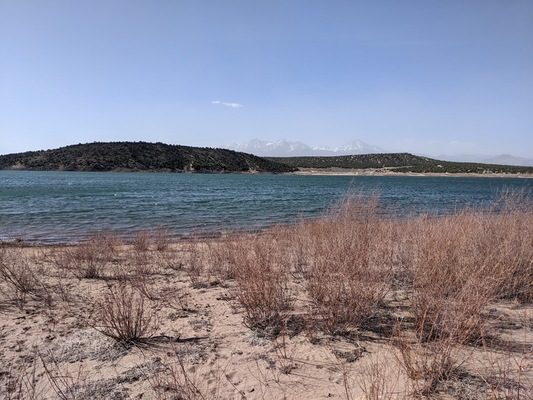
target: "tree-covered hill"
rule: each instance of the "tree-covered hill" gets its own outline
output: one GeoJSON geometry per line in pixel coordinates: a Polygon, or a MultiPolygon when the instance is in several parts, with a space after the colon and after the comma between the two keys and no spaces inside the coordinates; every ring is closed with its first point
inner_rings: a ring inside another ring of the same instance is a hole
{"type": "Polygon", "coordinates": [[[295,169],[280,163],[244,153],[224,149],[202,148],[158,143],[136,142],[96,142],[94,143],[73,145],[51,150],[36,151],[4,155],[0,155],[0,169],[39,170],[90,171],[135,171],[174,172],[262,172],[277,173],[294,171],[295,169]]]}
{"type": "Polygon", "coordinates": [[[425,157],[417,156],[407,153],[383,153],[381,154],[369,154],[345,156],[323,157],[269,157],[268,160],[279,162],[295,168],[322,169],[342,168],[343,169],[386,169],[391,172],[436,173],[525,173],[529,174],[533,173],[533,167],[525,167],[475,163],[450,162],[437,160],[425,157]]]}

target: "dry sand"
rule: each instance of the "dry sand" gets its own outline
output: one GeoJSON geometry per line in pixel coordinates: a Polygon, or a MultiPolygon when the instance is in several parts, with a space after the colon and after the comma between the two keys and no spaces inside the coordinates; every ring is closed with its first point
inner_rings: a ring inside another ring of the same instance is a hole
{"type": "MultiPolygon", "coordinates": [[[[410,398],[408,381],[396,358],[397,351],[390,341],[390,330],[360,332],[350,337],[324,335],[297,321],[289,324],[286,331],[274,339],[253,331],[243,325],[243,311],[235,297],[236,282],[230,280],[222,282],[208,278],[206,284],[193,287],[184,267],[188,245],[172,244],[167,250],[136,252],[128,246],[106,266],[105,279],[79,279],[58,266],[54,259],[60,249],[53,247],[10,247],[7,251],[34,272],[45,286],[49,301],[28,295],[22,300],[4,282],[0,283],[0,398],[18,398],[16,392],[22,390],[22,398],[47,399],[63,398],[74,399],[179,399],[183,398],[214,399],[360,399],[379,386],[384,398],[410,398]],[[141,257],[149,277],[144,288],[154,299],[145,304],[157,321],[150,338],[136,345],[122,344],[102,333],[97,317],[105,291],[118,285],[121,268],[135,268],[133,259],[141,257]]],[[[457,349],[463,375],[444,382],[437,398],[491,398],[490,386],[484,379],[509,379],[499,385],[512,385],[520,375],[523,397],[532,396],[532,381],[533,310],[514,304],[502,304],[492,310],[499,315],[493,328],[502,344],[500,350],[487,352],[482,345],[457,349]],[[494,366],[507,372],[496,376],[494,366]]],[[[301,294],[296,303],[303,310],[307,306],[301,294]]]]}

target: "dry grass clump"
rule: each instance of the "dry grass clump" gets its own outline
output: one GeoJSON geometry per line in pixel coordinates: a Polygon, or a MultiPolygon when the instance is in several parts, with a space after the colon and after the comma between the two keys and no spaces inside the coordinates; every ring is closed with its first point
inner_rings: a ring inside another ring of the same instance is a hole
{"type": "Polygon", "coordinates": [[[207,248],[208,263],[209,267],[208,272],[212,279],[222,283],[236,278],[236,266],[240,260],[244,259],[248,250],[247,246],[242,246],[242,244],[244,237],[237,233],[229,234],[228,236],[218,241],[211,241],[207,243],[208,249],[207,248]]]}
{"type": "Polygon", "coordinates": [[[207,286],[206,276],[205,275],[206,266],[205,253],[205,244],[199,240],[194,238],[189,240],[183,245],[186,255],[184,258],[184,269],[191,282],[192,286],[195,288],[199,288],[207,286]]]}
{"type": "Polygon", "coordinates": [[[489,223],[492,235],[496,237],[497,245],[498,264],[494,264],[493,272],[501,276],[503,274],[499,295],[503,298],[517,300],[524,303],[532,303],[533,297],[533,202],[522,192],[505,195],[500,202],[503,203],[502,208],[496,215],[492,217],[489,223]]]}
{"type": "Polygon", "coordinates": [[[411,301],[411,311],[415,320],[415,330],[419,338],[425,341],[452,336],[459,342],[482,336],[482,324],[481,313],[486,305],[493,299],[499,283],[497,279],[488,273],[493,259],[491,254],[486,254],[483,248],[487,244],[482,242],[483,227],[475,213],[462,213],[435,220],[423,218],[413,222],[412,234],[416,237],[415,253],[411,263],[413,282],[411,301]]]}
{"type": "Polygon", "coordinates": [[[425,342],[419,338],[413,338],[398,324],[395,328],[394,334],[392,340],[398,352],[394,353],[397,363],[410,380],[408,386],[411,393],[414,397],[427,396],[435,392],[439,383],[450,379],[456,376],[460,365],[462,361],[457,356],[458,346],[453,336],[444,337],[442,336],[437,339],[430,342],[425,342]]]}
{"type": "Polygon", "coordinates": [[[193,287],[198,288],[203,288],[210,286],[223,285],[229,281],[235,280],[236,276],[236,267],[239,262],[247,257],[248,247],[242,243],[246,243],[246,234],[237,233],[230,233],[225,237],[215,240],[207,240],[193,236],[187,239],[182,246],[185,254],[179,267],[184,269],[190,280],[193,287]]]}
{"type": "Polygon", "coordinates": [[[274,240],[264,240],[260,237],[245,239],[240,245],[246,250],[238,253],[240,257],[235,260],[235,273],[238,286],[236,297],[244,309],[244,324],[252,329],[267,330],[276,335],[280,331],[288,317],[293,302],[289,282],[289,273],[284,255],[274,240]]]}
{"type": "Polygon", "coordinates": [[[168,228],[163,227],[155,230],[153,237],[154,244],[157,251],[164,251],[168,250],[171,244],[172,240],[168,228]]]}
{"type": "Polygon", "coordinates": [[[407,287],[410,314],[413,318],[413,338],[404,326],[396,331],[394,342],[399,352],[398,363],[410,379],[413,394],[426,396],[436,391],[439,383],[453,378],[464,360],[457,355],[461,346],[477,343],[482,344],[490,333],[490,319],[487,315],[487,307],[502,298],[530,302],[532,286],[531,266],[533,254],[533,208],[531,202],[522,197],[518,206],[504,197],[503,204],[489,211],[468,210],[442,217],[420,217],[408,222],[406,234],[411,238],[406,242],[410,249],[406,260],[410,283],[407,287]]]}
{"type": "Polygon", "coordinates": [[[127,343],[134,343],[143,341],[153,335],[157,328],[156,307],[154,304],[150,304],[147,298],[141,293],[129,286],[122,283],[109,288],[101,300],[97,304],[96,319],[96,328],[102,333],[119,341],[127,343]]]}
{"type": "Polygon", "coordinates": [[[79,279],[99,279],[104,278],[109,275],[110,271],[105,268],[118,257],[119,246],[121,245],[121,241],[118,236],[110,232],[99,232],[90,235],[83,241],[77,245],[60,248],[52,255],[52,260],[56,267],[60,268],[69,272],[79,279]]]}
{"type": "MultiPolygon", "coordinates": [[[[188,348],[182,349],[174,347],[172,352],[169,352],[170,357],[159,364],[157,369],[151,373],[149,378],[150,384],[154,390],[156,398],[162,400],[170,400],[174,399],[187,400],[222,400],[226,398],[221,392],[224,385],[229,385],[229,380],[224,375],[224,371],[217,365],[212,368],[208,377],[202,376],[197,372],[197,368],[189,366],[189,359],[194,358],[194,356],[188,352],[188,348]]],[[[243,393],[242,398],[246,398],[243,393]]]]}
{"type": "Polygon", "coordinates": [[[413,237],[414,249],[410,267],[413,280],[411,302],[411,311],[415,319],[415,328],[418,336],[424,340],[431,340],[443,335],[454,337],[459,344],[483,336],[484,322],[482,314],[486,306],[500,297],[514,299],[526,302],[533,298],[533,212],[533,208],[524,211],[507,205],[497,213],[474,211],[465,211],[441,218],[421,218],[412,222],[411,236],[413,237]]]}
{"type": "Polygon", "coordinates": [[[132,244],[135,251],[140,252],[145,252],[149,250],[150,249],[151,241],[151,236],[149,231],[145,230],[140,230],[142,231],[137,232],[134,237],[132,241],[132,244]]]}
{"type": "MultiPolygon", "coordinates": [[[[354,195],[346,199],[326,217],[315,221],[305,222],[292,227],[274,227],[264,234],[253,237],[235,236],[208,245],[205,250],[211,266],[210,272],[223,279],[230,279],[234,276],[238,285],[237,299],[245,309],[244,324],[254,329],[281,328],[290,316],[294,293],[303,287],[311,307],[309,317],[315,326],[330,334],[344,334],[360,328],[373,317],[380,307],[390,288],[395,252],[390,250],[390,241],[393,237],[393,225],[382,218],[380,214],[378,197],[365,198],[361,195],[354,195]]],[[[194,277],[200,276],[201,257],[197,253],[194,259],[198,263],[190,262],[190,272],[197,272],[194,277]]]]}
{"type": "Polygon", "coordinates": [[[49,303],[51,301],[50,294],[42,280],[33,266],[34,262],[25,255],[20,248],[14,247],[0,247],[0,293],[4,293],[8,300],[12,300],[21,308],[29,297],[35,300],[44,300],[49,303]]]}
{"type": "Polygon", "coordinates": [[[313,309],[319,317],[318,324],[327,332],[333,334],[342,334],[352,329],[361,327],[378,309],[389,289],[392,269],[389,261],[383,252],[387,226],[379,221],[377,212],[378,208],[377,197],[366,200],[359,197],[347,199],[330,217],[314,222],[304,224],[297,233],[306,250],[306,255],[298,257],[299,270],[303,272],[306,287],[313,309]]]}

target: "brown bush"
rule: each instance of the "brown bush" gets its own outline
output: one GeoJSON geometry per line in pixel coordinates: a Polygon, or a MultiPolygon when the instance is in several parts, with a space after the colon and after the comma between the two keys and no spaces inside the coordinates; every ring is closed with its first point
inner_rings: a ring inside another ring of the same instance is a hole
{"type": "Polygon", "coordinates": [[[98,279],[106,277],[106,268],[118,258],[118,249],[121,243],[120,239],[114,234],[110,232],[100,232],[89,235],[86,239],[77,245],[64,247],[56,249],[51,255],[52,264],[61,269],[67,270],[79,279],[98,279]]]}
{"type": "Polygon", "coordinates": [[[448,336],[452,334],[459,343],[483,336],[484,324],[482,314],[487,305],[499,297],[513,298],[527,301],[533,294],[533,233],[531,228],[533,220],[533,213],[506,209],[495,213],[470,210],[439,218],[421,218],[411,223],[411,234],[414,238],[413,243],[414,249],[411,261],[413,284],[413,292],[411,298],[411,311],[415,319],[415,328],[419,336],[425,340],[430,340],[442,335],[448,336]]]}
{"type": "Polygon", "coordinates": [[[324,330],[332,334],[342,334],[348,330],[361,327],[378,309],[389,289],[392,270],[390,254],[383,250],[390,246],[388,232],[389,225],[380,219],[377,199],[373,197],[366,199],[360,196],[353,196],[345,200],[338,209],[326,218],[318,221],[303,224],[298,233],[300,244],[305,251],[299,251],[298,264],[306,281],[306,287],[314,309],[320,317],[319,324],[324,330]]]}
{"type": "Polygon", "coordinates": [[[133,247],[137,252],[145,252],[149,250],[150,248],[151,243],[151,239],[149,231],[145,230],[143,230],[136,233],[132,241],[133,247]]]}
{"type": "Polygon", "coordinates": [[[436,392],[439,383],[450,379],[457,373],[460,363],[456,357],[457,347],[455,340],[451,337],[442,337],[429,343],[425,343],[418,339],[410,340],[407,334],[402,331],[402,326],[396,326],[393,338],[393,343],[399,352],[394,353],[398,364],[410,380],[409,384],[412,396],[416,398],[423,397],[425,398],[436,392]]]}
{"type": "Polygon", "coordinates": [[[186,273],[190,280],[193,287],[198,288],[203,287],[207,285],[207,277],[205,276],[206,262],[205,247],[207,246],[201,240],[191,239],[184,244],[183,248],[185,253],[184,262],[184,268],[186,273]]]}
{"type": "Polygon", "coordinates": [[[155,230],[154,235],[154,241],[155,247],[157,251],[167,251],[171,243],[171,236],[170,236],[168,228],[159,228],[155,230]]]}
{"type": "Polygon", "coordinates": [[[143,294],[133,288],[122,283],[120,283],[108,289],[102,300],[97,303],[95,327],[102,333],[119,341],[130,343],[140,342],[152,336],[158,327],[156,316],[157,312],[156,305],[150,303],[143,294]]]}
{"type": "Polygon", "coordinates": [[[247,253],[249,250],[248,246],[243,246],[249,236],[241,233],[231,233],[219,240],[208,241],[205,248],[207,268],[205,273],[209,274],[211,280],[222,283],[236,278],[237,272],[237,265],[239,261],[247,257],[247,253]]]}
{"type": "Polygon", "coordinates": [[[28,297],[38,300],[46,300],[48,303],[52,300],[46,286],[39,277],[33,267],[33,263],[19,248],[10,248],[0,247],[0,283],[3,283],[4,289],[8,297],[16,302],[20,308],[25,303],[28,297]]]}
{"type": "Polygon", "coordinates": [[[278,247],[276,242],[270,238],[259,236],[241,241],[242,251],[238,251],[235,255],[237,289],[236,296],[239,302],[244,308],[244,324],[252,329],[268,330],[270,334],[277,335],[280,331],[289,315],[292,304],[291,292],[289,286],[289,266],[283,254],[278,247]]]}
{"type": "Polygon", "coordinates": [[[209,380],[199,373],[194,354],[189,348],[183,348],[173,347],[173,352],[167,352],[168,357],[155,365],[155,371],[151,371],[148,376],[149,382],[157,399],[166,400],[176,399],[185,400],[220,400],[226,398],[222,394],[223,371],[216,367],[211,370],[209,374],[209,380]]]}
{"type": "Polygon", "coordinates": [[[501,210],[489,220],[492,235],[496,237],[498,244],[498,275],[503,277],[499,293],[501,297],[508,299],[515,299],[524,303],[531,303],[533,298],[533,201],[524,192],[505,193],[500,200],[501,210]]]}

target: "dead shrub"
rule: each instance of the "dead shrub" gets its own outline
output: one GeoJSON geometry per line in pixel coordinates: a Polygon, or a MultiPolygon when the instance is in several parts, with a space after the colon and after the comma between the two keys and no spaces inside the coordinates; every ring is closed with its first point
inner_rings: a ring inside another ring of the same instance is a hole
{"type": "Polygon", "coordinates": [[[289,266],[279,249],[275,241],[266,237],[259,236],[241,241],[242,251],[238,251],[235,261],[236,265],[236,279],[238,286],[236,294],[237,299],[244,309],[244,324],[251,329],[265,331],[274,336],[279,333],[288,317],[292,304],[291,292],[289,286],[289,266]]]}
{"type": "Polygon", "coordinates": [[[100,279],[106,277],[106,269],[118,258],[118,248],[121,242],[117,235],[110,232],[99,232],[90,235],[83,241],[77,245],[62,247],[55,250],[51,255],[51,260],[52,264],[61,269],[67,270],[79,279],[100,279]]]}
{"type": "Polygon", "coordinates": [[[137,232],[134,237],[132,242],[134,250],[138,252],[145,252],[149,250],[150,249],[151,241],[150,235],[149,231],[145,230],[140,230],[142,231],[137,232]]]}
{"type": "Polygon", "coordinates": [[[390,400],[400,398],[400,380],[401,370],[395,364],[384,358],[380,359],[379,356],[370,356],[370,360],[361,373],[357,378],[358,385],[367,400],[390,400]]]}
{"type": "Polygon", "coordinates": [[[331,334],[343,334],[350,330],[359,328],[373,316],[380,306],[388,291],[392,274],[390,256],[384,250],[388,247],[387,223],[380,220],[377,207],[377,199],[373,197],[368,199],[356,195],[345,200],[329,217],[318,221],[302,224],[299,233],[309,242],[305,244],[307,254],[303,274],[306,281],[306,287],[314,309],[320,318],[318,322],[322,329],[331,334]]]}
{"type": "Polygon", "coordinates": [[[499,244],[498,248],[500,269],[498,271],[500,276],[503,274],[499,295],[503,298],[517,300],[524,303],[532,303],[533,297],[533,200],[523,192],[504,194],[500,200],[502,209],[494,216],[490,220],[491,233],[496,237],[499,244]]]}
{"type": "Polygon", "coordinates": [[[157,251],[167,251],[171,243],[171,236],[170,236],[168,228],[164,228],[159,228],[155,230],[154,235],[154,241],[155,247],[157,251]]]}
{"type": "Polygon", "coordinates": [[[200,240],[194,238],[187,241],[183,247],[185,253],[184,262],[185,271],[190,280],[193,287],[195,288],[199,288],[207,286],[207,278],[205,275],[205,268],[206,259],[205,254],[206,244],[200,240]]]}
{"type": "Polygon", "coordinates": [[[502,266],[493,236],[486,234],[484,216],[478,212],[469,211],[428,221],[425,217],[412,224],[413,234],[416,238],[415,251],[412,261],[413,291],[411,298],[411,311],[415,319],[415,329],[419,338],[425,341],[437,339],[441,336],[454,338],[458,343],[463,343],[483,336],[484,326],[482,311],[494,298],[501,283],[499,272],[502,266]]]}
{"type": "Polygon", "coordinates": [[[231,383],[218,364],[211,369],[207,378],[199,373],[198,366],[194,361],[195,356],[189,348],[174,348],[172,353],[168,353],[171,357],[159,364],[157,370],[150,374],[149,379],[150,384],[158,399],[171,400],[171,399],[190,400],[221,400],[227,398],[223,395],[224,383],[229,383],[232,388],[241,395],[240,398],[245,398],[244,393],[239,391],[231,383]]]}
{"type": "Polygon", "coordinates": [[[169,247],[165,251],[161,251],[155,254],[153,258],[154,262],[162,269],[169,269],[173,271],[181,271],[184,266],[184,258],[182,254],[183,253],[181,249],[174,249],[169,247]]]}
{"type": "Polygon", "coordinates": [[[246,236],[235,232],[220,240],[215,240],[207,242],[206,250],[207,273],[215,280],[219,282],[224,282],[228,280],[232,280],[236,278],[236,266],[239,260],[247,256],[243,253],[247,251],[247,247],[242,245],[243,241],[246,241],[246,236]]]}
{"type": "Polygon", "coordinates": [[[152,301],[156,301],[160,299],[160,295],[157,290],[153,286],[150,278],[151,277],[141,272],[137,271],[129,275],[127,278],[128,283],[140,293],[148,299],[152,301]]]}
{"type": "Polygon", "coordinates": [[[124,271],[128,274],[132,272],[136,274],[140,273],[145,274],[151,274],[154,268],[153,261],[153,254],[150,250],[151,240],[150,232],[146,230],[143,230],[136,233],[133,238],[127,253],[127,259],[129,263],[130,270],[124,271]]]}
{"type": "Polygon", "coordinates": [[[163,270],[162,266],[168,266],[169,258],[167,257],[162,257],[162,253],[156,253],[154,257],[151,257],[148,252],[139,252],[134,250],[128,253],[123,268],[123,278],[128,281],[131,286],[135,288],[149,299],[154,301],[159,299],[161,296],[156,287],[155,283],[155,279],[163,270]]]}
{"type": "Polygon", "coordinates": [[[10,299],[15,301],[20,308],[29,297],[35,300],[46,300],[49,304],[51,301],[51,296],[45,284],[43,283],[34,269],[32,263],[21,249],[0,247],[0,283],[3,283],[7,294],[10,299]]]}
{"type": "Polygon", "coordinates": [[[79,279],[97,279],[102,278],[108,260],[101,255],[98,248],[91,242],[85,242],[76,246],[63,249],[61,256],[63,258],[60,262],[75,276],[79,279]]]}
{"type": "Polygon", "coordinates": [[[533,212],[525,212],[515,209],[482,211],[470,210],[439,218],[421,218],[411,223],[413,254],[410,260],[413,292],[411,298],[411,310],[415,319],[415,328],[419,337],[425,340],[432,340],[440,335],[449,336],[452,331],[457,341],[461,343],[481,338],[485,328],[482,313],[486,306],[499,297],[518,299],[526,302],[533,295],[533,233],[531,227],[533,220],[533,212]]]}
{"type": "Polygon", "coordinates": [[[149,302],[143,294],[133,288],[122,283],[120,283],[108,289],[102,300],[96,303],[97,312],[96,310],[95,328],[107,336],[111,337],[119,341],[127,343],[132,343],[141,342],[153,335],[157,328],[157,305],[149,302]]]}
{"type": "Polygon", "coordinates": [[[29,359],[22,361],[16,368],[10,363],[8,369],[0,371],[0,398],[7,400],[22,400],[20,399],[37,400],[46,398],[46,391],[40,383],[36,363],[36,357],[32,355],[29,359]]]}
{"type": "Polygon", "coordinates": [[[90,234],[87,239],[87,241],[94,243],[94,246],[98,246],[103,256],[107,259],[111,261],[116,257],[117,257],[117,253],[120,246],[124,244],[122,240],[117,233],[110,231],[99,231],[90,234]]]}
{"type": "Polygon", "coordinates": [[[401,325],[396,325],[393,339],[393,343],[398,351],[393,353],[399,366],[405,373],[410,380],[409,385],[413,396],[418,397],[422,396],[426,397],[436,392],[439,383],[451,379],[457,372],[460,365],[456,358],[457,346],[455,340],[451,337],[441,337],[437,340],[425,343],[417,338],[413,340],[409,339],[408,335],[403,331],[401,325]]]}
{"type": "Polygon", "coordinates": [[[128,276],[143,276],[147,278],[158,274],[162,272],[162,268],[166,263],[168,257],[164,256],[168,253],[154,252],[146,250],[140,250],[134,247],[130,247],[124,252],[124,256],[122,269],[124,274],[128,276]]]}

